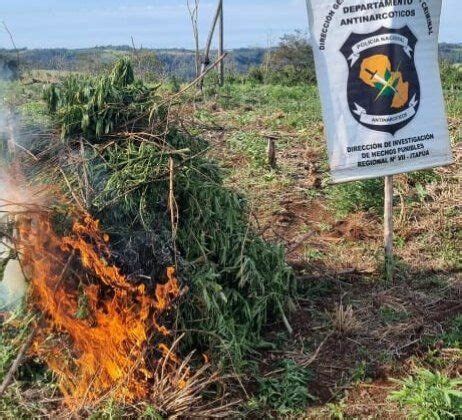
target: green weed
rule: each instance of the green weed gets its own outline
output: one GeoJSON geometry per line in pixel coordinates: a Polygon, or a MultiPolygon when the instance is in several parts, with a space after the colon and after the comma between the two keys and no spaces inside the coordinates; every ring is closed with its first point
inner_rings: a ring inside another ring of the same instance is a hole
{"type": "Polygon", "coordinates": [[[291,413],[302,412],[306,409],[310,401],[314,401],[316,399],[308,393],[308,385],[311,376],[310,371],[305,368],[301,367],[291,360],[285,360],[280,363],[280,371],[273,377],[258,379],[259,389],[258,394],[251,403],[265,410],[273,410],[282,415],[291,413]]]}
{"type": "Polygon", "coordinates": [[[43,98],[51,116],[61,128],[61,137],[65,139],[71,136],[82,134],[91,140],[99,139],[123,126],[129,125],[133,126],[133,120],[142,121],[157,119],[161,122],[166,112],[165,106],[158,105],[159,99],[157,92],[159,86],[149,88],[139,80],[135,80],[133,69],[129,58],[122,58],[117,61],[109,74],[96,77],[70,75],[59,85],[52,84],[44,88],[43,98]]]}
{"type": "Polygon", "coordinates": [[[106,404],[95,412],[90,416],[90,420],[119,420],[125,417],[123,408],[112,399],[110,399],[106,404]]]}
{"type": "Polygon", "coordinates": [[[327,407],[329,411],[329,415],[330,415],[332,420],[344,420],[345,416],[344,413],[346,406],[346,405],[343,401],[339,401],[341,402],[327,404],[327,407]]]}
{"type": "Polygon", "coordinates": [[[251,164],[256,168],[264,168],[268,166],[268,160],[266,151],[267,143],[264,138],[255,133],[238,132],[230,138],[229,143],[232,150],[245,155],[251,160],[251,164]]]}
{"type": "Polygon", "coordinates": [[[379,310],[380,317],[386,324],[390,324],[400,322],[405,320],[409,318],[409,317],[408,313],[401,311],[396,310],[390,307],[384,307],[379,310]]]}
{"type": "Polygon", "coordinates": [[[366,361],[361,361],[355,368],[351,376],[351,382],[356,383],[358,383],[364,381],[367,377],[368,370],[368,366],[366,361]]]}
{"type": "Polygon", "coordinates": [[[25,405],[20,396],[22,391],[15,386],[13,384],[7,393],[0,398],[0,418],[3,420],[26,420],[44,418],[43,413],[43,407],[41,407],[39,403],[35,404],[31,403],[25,405]]]}
{"type": "Polygon", "coordinates": [[[447,331],[442,334],[440,338],[444,343],[446,347],[457,348],[462,348],[462,315],[457,316],[451,323],[447,331]]]}
{"type": "Polygon", "coordinates": [[[460,419],[462,415],[462,394],[461,390],[462,380],[453,380],[441,373],[434,373],[427,370],[420,370],[414,376],[410,377],[403,381],[397,381],[401,389],[393,392],[389,398],[407,409],[411,418],[422,420],[460,419]]]}

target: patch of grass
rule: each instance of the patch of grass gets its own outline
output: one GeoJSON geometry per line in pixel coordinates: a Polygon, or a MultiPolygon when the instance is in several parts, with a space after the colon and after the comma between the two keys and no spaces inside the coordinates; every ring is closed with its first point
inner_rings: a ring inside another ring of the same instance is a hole
{"type": "Polygon", "coordinates": [[[15,389],[14,392],[7,392],[0,400],[0,418],[3,420],[27,420],[34,419],[43,418],[43,411],[39,405],[32,404],[24,405],[19,397],[21,390],[19,389],[15,389]]]}
{"type": "Polygon", "coordinates": [[[20,306],[6,319],[2,323],[0,334],[0,382],[2,381],[15,357],[23,339],[27,336],[28,322],[26,319],[23,306],[20,306]]]}
{"type": "Polygon", "coordinates": [[[307,281],[299,284],[299,294],[305,298],[310,300],[314,300],[323,298],[328,296],[335,292],[335,283],[321,280],[316,281],[307,281]]]}
{"type": "Polygon", "coordinates": [[[444,277],[436,275],[431,276],[423,276],[419,279],[414,282],[414,286],[416,289],[436,292],[440,292],[446,290],[448,285],[447,281],[444,277]]]}
{"type": "Polygon", "coordinates": [[[371,211],[378,214],[382,211],[384,202],[383,199],[384,183],[383,179],[370,179],[372,180],[359,181],[345,184],[341,184],[330,187],[327,192],[328,197],[331,205],[338,217],[344,217],[352,212],[363,211],[371,211]]]}
{"type": "Polygon", "coordinates": [[[274,129],[283,125],[297,129],[304,129],[311,124],[321,120],[321,108],[317,88],[313,86],[252,85],[252,84],[233,83],[227,84],[220,90],[219,103],[221,107],[227,110],[233,110],[245,108],[258,108],[258,116],[269,116],[279,112],[281,114],[276,118],[271,118],[270,124],[274,129]]]}
{"type": "Polygon", "coordinates": [[[383,322],[387,324],[391,324],[399,322],[404,321],[409,317],[408,313],[401,311],[399,311],[393,308],[389,307],[383,307],[379,309],[379,314],[383,322]]]}
{"type": "MultiPolygon", "coordinates": [[[[46,404],[42,404],[40,400],[40,395],[46,398],[56,394],[56,386],[53,381],[51,374],[35,361],[27,360],[23,363],[18,370],[15,376],[16,383],[10,384],[5,393],[0,399],[0,418],[5,420],[30,419],[43,418],[44,409],[46,404]],[[25,388],[31,390],[28,398],[22,394],[25,388]],[[38,396],[37,401],[30,395],[38,396]]],[[[26,314],[25,307],[21,306],[16,309],[8,318],[3,321],[0,332],[0,382],[2,382],[18,353],[19,348],[23,343],[29,333],[30,317],[26,314]]]]}
{"type": "Polygon", "coordinates": [[[264,168],[268,166],[267,151],[266,153],[267,141],[262,137],[255,133],[238,132],[229,139],[229,143],[232,150],[238,153],[242,153],[250,159],[251,165],[257,168],[264,168]]]}
{"type": "Polygon", "coordinates": [[[441,180],[441,177],[435,170],[431,169],[429,170],[425,170],[414,172],[408,173],[407,175],[408,181],[411,185],[415,185],[419,184],[424,185],[439,181],[441,180]]]}
{"type": "Polygon", "coordinates": [[[440,338],[444,343],[446,347],[458,348],[462,348],[462,315],[459,315],[452,321],[447,331],[442,334],[440,338]]]}
{"type": "Polygon", "coordinates": [[[307,245],[304,250],[304,258],[309,262],[313,262],[317,261],[322,260],[325,256],[323,252],[316,249],[308,245],[307,245]]]}
{"type": "Polygon", "coordinates": [[[363,328],[363,325],[361,321],[357,319],[355,311],[351,305],[345,306],[342,304],[340,304],[335,307],[333,311],[329,313],[329,316],[333,330],[342,336],[346,337],[353,336],[363,328]]]}
{"type": "Polygon", "coordinates": [[[257,379],[259,387],[258,394],[250,403],[250,406],[262,410],[272,410],[281,415],[293,414],[303,412],[307,408],[310,401],[314,401],[316,399],[308,393],[308,385],[311,375],[309,370],[300,366],[291,360],[283,360],[280,364],[279,369],[275,375],[271,377],[257,379]]]}
{"type": "Polygon", "coordinates": [[[201,108],[202,109],[197,110],[196,114],[195,114],[197,119],[202,122],[207,123],[211,123],[212,125],[215,121],[215,117],[214,116],[209,110],[201,108]]]}
{"type": "Polygon", "coordinates": [[[396,402],[401,406],[407,409],[411,418],[426,420],[453,419],[461,418],[462,414],[462,381],[451,379],[441,373],[434,373],[424,369],[417,372],[414,376],[410,377],[403,381],[397,381],[400,386],[399,390],[392,392],[389,399],[396,402]]]}
{"type": "Polygon", "coordinates": [[[32,101],[24,103],[20,108],[20,111],[27,120],[28,124],[35,124],[39,125],[46,126],[50,124],[50,120],[45,104],[41,101],[32,101]]]}

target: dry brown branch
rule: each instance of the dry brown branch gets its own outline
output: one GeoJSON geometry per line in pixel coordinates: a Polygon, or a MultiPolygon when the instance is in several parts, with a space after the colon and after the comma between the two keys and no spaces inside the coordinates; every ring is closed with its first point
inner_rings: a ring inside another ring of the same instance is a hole
{"type": "Polygon", "coordinates": [[[185,87],[177,93],[170,98],[170,101],[172,101],[183,94],[187,91],[192,87],[200,83],[210,71],[214,69],[227,55],[227,53],[224,53],[223,55],[219,57],[216,61],[202,72],[200,76],[199,76],[185,87]]]}
{"type": "Polygon", "coordinates": [[[72,186],[65,173],[61,167],[58,168],[71,194],[74,199],[75,202],[81,211],[85,211],[85,209],[83,205],[80,201],[80,200],[76,195],[72,186]]]}
{"type": "Polygon", "coordinates": [[[176,263],[177,255],[176,242],[178,227],[178,219],[179,211],[177,202],[175,198],[174,187],[174,183],[175,167],[173,158],[169,156],[169,190],[168,205],[170,212],[171,223],[172,233],[172,238],[174,246],[174,250],[175,264],[177,267],[177,261],[176,263]]]}
{"type": "Polygon", "coordinates": [[[35,327],[30,333],[20,348],[18,353],[3,381],[0,387],[0,397],[2,397],[4,393],[12,381],[14,376],[21,364],[25,356],[27,351],[31,345],[36,332],[35,327]]]}
{"type": "Polygon", "coordinates": [[[80,151],[82,162],[82,166],[83,190],[82,194],[84,199],[85,206],[88,208],[90,201],[90,185],[88,175],[86,162],[85,157],[85,150],[84,143],[82,138],[81,136],[79,140],[80,146],[80,151]]]}
{"type": "Polygon", "coordinates": [[[199,33],[199,25],[198,21],[199,15],[199,6],[200,0],[194,0],[194,5],[191,4],[190,0],[187,0],[187,4],[191,22],[192,26],[193,34],[195,45],[195,63],[196,77],[200,76],[200,68],[201,62],[200,49],[199,44],[200,46],[199,33]]]}
{"type": "Polygon", "coordinates": [[[14,38],[11,32],[5,22],[3,20],[2,24],[5,30],[8,34],[10,38],[10,40],[16,53],[17,59],[17,64],[19,65],[20,60],[19,55],[19,51],[15,43],[14,38]]]}

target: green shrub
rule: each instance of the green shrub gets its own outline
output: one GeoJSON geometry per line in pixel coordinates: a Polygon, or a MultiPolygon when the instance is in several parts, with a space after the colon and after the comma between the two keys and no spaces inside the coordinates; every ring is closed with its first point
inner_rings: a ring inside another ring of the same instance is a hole
{"type": "Polygon", "coordinates": [[[441,75],[443,87],[445,90],[452,91],[460,91],[462,88],[462,67],[459,65],[455,65],[448,62],[442,62],[441,67],[441,75]]]}
{"type": "Polygon", "coordinates": [[[316,80],[314,69],[310,68],[297,68],[294,64],[285,65],[278,69],[269,71],[265,78],[265,82],[271,84],[276,84],[286,86],[295,86],[303,84],[314,84],[316,80]]]}
{"type": "Polygon", "coordinates": [[[258,67],[254,66],[249,69],[249,70],[247,74],[247,79],[248,81],[253,83],[260,84],[264,83],[265,79],[265,77],[264,72],[262,67],[258,67]]]}
{"type": "Polygon", "coordinates": [[[416,375],[403,381],[398,381],[402,389],[393,392],[389,398],[393,401],[397,402],[408,410],[413,419],[426,420],[435,420],[458,419],[462,418],[462,394],[461,390],[462,380],[453,380],[440,373],[433,373],[427,370],[420,370],[416,375]]]}
{"type": "MultiPolygon", "coordinates": [[[[183,343],[200,350],[216,349],[216,356],[225,360],[231,358],[238,369],[248,353],[254,352],[261,344],[264,326],[270,318],[279,317],[290,301],[293,282],[292,272],[286,264],[282,247],[267,243],[255,234],[250,226],[247,203],[241,196],[224,187],[221,168],[202,156],[208,143],[172,131],[166,140],[170,150],[183,150],[183,154],[175,157],[174,191],[179,213],[176,241],[180,274],[190,289],[190,293],[180,307],[180,324],[182,329],[189,332],[183,343]]],[[[167,202],[169,187],[168,174],[168,157],[161,146],[151,143],[120,142],[106,148],[101,161],[95,162],[90,182],[96,192],[93,212],[111,234],[116,255],[132,255],[130,259],[121,259],[121,265],[129,272],[162,273],[168,265],[174,265],[175,260],[171,221],[167,202]]]]}
{"type": "Polygon", "coordinates": [[[170,79],[170,81],[171,91],[174,93],[178,93],[181,89],[181,84],[179,79],[177,76],[173,75],[170,79]]]}

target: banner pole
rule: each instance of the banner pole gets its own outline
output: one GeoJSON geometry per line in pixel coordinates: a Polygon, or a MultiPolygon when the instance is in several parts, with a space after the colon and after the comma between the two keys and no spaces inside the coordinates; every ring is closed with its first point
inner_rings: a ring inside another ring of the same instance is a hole
{"type": "Polygon", "coordinates": [[[385,189],[384,212],[384,237],[386,278],[389,284],[394,284],[394,263],[393,240],[393,189],[393,176],[385,176],[385,189]]]}

